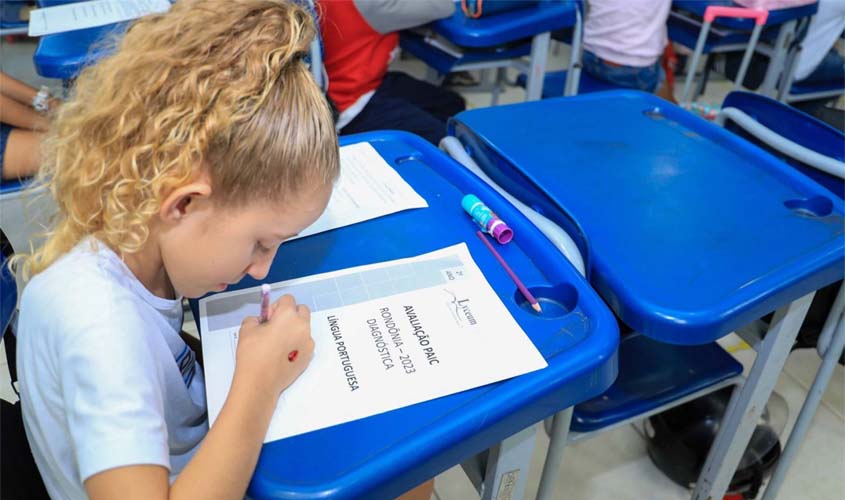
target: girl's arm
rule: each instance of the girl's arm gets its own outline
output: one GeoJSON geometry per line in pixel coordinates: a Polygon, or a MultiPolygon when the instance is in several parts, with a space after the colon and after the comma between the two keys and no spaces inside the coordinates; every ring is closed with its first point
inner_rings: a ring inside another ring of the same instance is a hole
{"type": "Polygon", "coordinates": [[[229,394],[220,414],[194,456],[172,485],[168,485],[168,470],[158,465],[135,465],[107,470],[89,477],[84,484],[91,500],[132,499],[228,499],[243,498],[256,464],[264,438],[281,391],[292,383],[305,369],[313,353],[313,341],[310,335],[310,313],[305,306],[296,305],[291,296],[285,296],[275,303],[271,319],[262,325],[253,317],[244,321],[240,331],[235,374],[229,394]],[[296,349],[300,353],[293,362],[288,361],[288,353],[296,349]]]}
{"type": "Polygon", "coordinates": [[[0,72],[0,94],[16,101],[22,104],[29,105],[31,104],[33,99],[37,94],[37,90],[30,86],[4,73],[0,72]]]}
{"type": "Polygon", "coordinates": [[[263,394],[249,387],[237,387],[233,384],[230,394],[218,418],[195,455],[171,487],[168,482],[168,469],[157,465],[135,465],[108,470],[92,476],[84,484],[91,500],[110,499],[178,499],[182,498],[225,499],[243,498],[257,461],[263,439],[275,406],[277,398],[270,394],[263,394]]]}
{"type": "Polygon", "coordinates": [[[46,131],[49,125],[49,121],[47,117],[38,113],[31,107],[11,98],[4,94],[0,94],[0,122],[20,128],[39,131],[46,131]]]}

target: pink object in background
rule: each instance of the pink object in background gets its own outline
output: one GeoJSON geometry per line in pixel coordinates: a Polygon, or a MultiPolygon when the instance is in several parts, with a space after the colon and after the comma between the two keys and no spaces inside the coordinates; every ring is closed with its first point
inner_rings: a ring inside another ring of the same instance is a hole
{"type": "Polygon", "coordinates": [[[769,10],[773,10],[789,8],[812,4],[817,2],[817,0],[732,0],[737,4],[749,8],[769,10]]]}

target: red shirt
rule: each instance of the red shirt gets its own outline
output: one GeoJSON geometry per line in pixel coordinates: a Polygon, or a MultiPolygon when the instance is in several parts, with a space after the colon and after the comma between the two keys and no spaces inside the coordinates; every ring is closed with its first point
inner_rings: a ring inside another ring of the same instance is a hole
{"type": "Polygon", "coordinates": [[[328,94],[341,113],[353,104],[363,95],[379,87],[388,69],[392,53],[398,44],[398,33],[380,34],[370,26],[351,0],[328,0],[319,3],[319,20],[324,50],[324,65],[329,79],[328,94]]]}

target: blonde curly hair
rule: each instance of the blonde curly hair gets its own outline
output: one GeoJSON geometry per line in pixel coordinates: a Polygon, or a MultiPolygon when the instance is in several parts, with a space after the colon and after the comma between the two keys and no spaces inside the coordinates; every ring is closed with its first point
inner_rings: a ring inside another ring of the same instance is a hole
{"type": "Polygon", "coordinates": [[[32,254],[20,258],[25,276],[37,274],[90,234],[122,255],[139,251],[149,236],[148,226],[165,196],[204,169],[210,176],[215,202],[238,206],[253,198],[281,200],[305,186],[334,182],[339,173],[338,142],[329,106],[302,60],[315,33],[313,18],[305,9],[285,0],[178,0],[167,13],[145,17],[134,23],[116,44],[114,53],[81,72],[69,101],[61,107],[44,144],[44,161],[36,184],[46,185],[58,208],[44,244],[32,254]]]}

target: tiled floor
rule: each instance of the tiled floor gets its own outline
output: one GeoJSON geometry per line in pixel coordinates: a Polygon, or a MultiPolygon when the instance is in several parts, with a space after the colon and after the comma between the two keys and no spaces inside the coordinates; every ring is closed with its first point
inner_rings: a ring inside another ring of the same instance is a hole
{"type": "MultiPolygon", "coordinates": [[[[650,461],[645,452],[645,442],[633,427],[627,426],[568,447],[556,486],[556,497],[562,499],[680,500],[689,497],[689,491],[672,483],[650,461]]],[[[845,371],[838,365],[835,374],[802,447],[781,490],[780,498],[819,500],[841,498],[845,487],[845,371]]],[[[788,433],[819,365],[819,357],[813,351],[797,351],[790,356],[784,373],[780,376],[776,390],[787,402],[789,409],[788,433]]],[[[37,77],[31,64],[32,43],[9,44],[4,41],[0,47],[2,70],[31,83],[39,85],[46,82],[37,77]]],[[[460,500],[477,498],[477,494],[458,466],[436,477],[436,496],[442,500],[460,500]]],[[[527,497],[535,495],[543,458],[548,439],[539,431],[538,440],[540,444],[534,457],[527,497]]],[[[701,101],[718,104],[731,87],[726,82],[709,84],[707,93],[701,101]]],[[[0,372],[0,396],[6,399],[15,397],[9,386],[5,355],[0,372]]],[[[423,76],[424,67],[418,61],[400,60],[396,66],[417,76],[423,76]]],[[[489,94],[467,94],[469,107],[482,107],[489,105],[489,94]]],[[[524,95],[522,89],[510,88],[501,97],[500,103],[520,102],[524,95]]],[[[565,66],[567,52],[565,48],[552,56],[549,67],[554,70],[565,66]]],[[[740,350],[734,355],[748,368],[753,361],[754,353],[748,350],[740,350]]],[[[195,333],[195,326],[189,316],[185,329],[195,333]]],[[[59,87],[55,81],[46,81],[50,86],[59,87]]],[[[735,340],[727,339],[726,344],[736,345],[735,340]]]]}

